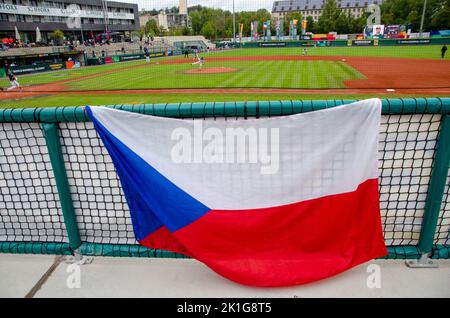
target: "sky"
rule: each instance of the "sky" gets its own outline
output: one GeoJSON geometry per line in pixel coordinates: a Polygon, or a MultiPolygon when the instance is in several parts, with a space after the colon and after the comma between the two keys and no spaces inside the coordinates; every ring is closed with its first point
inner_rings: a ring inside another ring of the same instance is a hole
{"type": "MultiPolygon", "coordinates": [[[[271,12],[274,0],[235,0],[235,11],[250,11],[258,9],[265,8],[271,12]]],[[[136,3],[139,5],[139,11],[143,8],[147,9],[159,9],[163,8],[168,7],[178,6],[180,0],[116,0],[121,2],[136,3]]],[[[188,6],[199,5],[210,7],[224,9],[232,11],[232,0],[187,0],[188,6]]]]}

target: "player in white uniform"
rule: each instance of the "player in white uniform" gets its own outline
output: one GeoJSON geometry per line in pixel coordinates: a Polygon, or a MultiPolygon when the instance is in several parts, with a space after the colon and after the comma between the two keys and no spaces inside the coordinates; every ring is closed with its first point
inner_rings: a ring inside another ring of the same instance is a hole
{"type": "Polygon", "coordinates": [[[198,54],[197,57],[197,61],[191,64],[194,65],[199,65],[199,67],[201,70],[205,62],[205,59],[202,57],[198,57],[198,54]]]}
{"type": "Polygon", "coordinates": [[[20,85],[18,81],[16,76],[12,74],[11,70],[10,73],[8,75],[10,82],[11,86],[8,88],[6,89],[9,91],[18,88],[20,88],[20,85]]]}

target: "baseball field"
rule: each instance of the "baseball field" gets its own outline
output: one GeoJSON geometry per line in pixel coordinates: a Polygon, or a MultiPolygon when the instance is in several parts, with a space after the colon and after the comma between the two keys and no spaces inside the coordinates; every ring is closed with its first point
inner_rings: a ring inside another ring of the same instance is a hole
{"type": "MultiPolygon", "coordinates": [[[[450,96],[450,59],[440,59],[440,46],[423,46],[308,48],[306,53],[302,48],[277,48],[241,49],[204,53],[205,63],[202,68],[192,64],[196,59],[179,56],[155,59],[149,64],[142,60],[19,76],[20,90],[0,91],[0,107],[21,107],[98,105],[188,102],[313,99],[357,99],[371,97],[392,97],[450,96]]],[[[10,85],[6,78],[0,80],[0,86],[6,88],[10,85]]]]}

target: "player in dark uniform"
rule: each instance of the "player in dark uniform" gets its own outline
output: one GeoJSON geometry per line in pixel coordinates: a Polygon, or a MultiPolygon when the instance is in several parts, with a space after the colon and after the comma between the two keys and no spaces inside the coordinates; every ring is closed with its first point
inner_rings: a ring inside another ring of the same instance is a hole
{"type": "Polygon", "coordinates": [[[148,46],[146,45],[144,48],[144,53],[146,60],[147,63],[150,63],[150,54],[148,46]]]}
{"type": "Polygon", "coordinates": [[[446,54],[446,52],[448,49],[446,45],[444,43],[444,45],[441,49],[441,58],[444,59],[446,54]]]}

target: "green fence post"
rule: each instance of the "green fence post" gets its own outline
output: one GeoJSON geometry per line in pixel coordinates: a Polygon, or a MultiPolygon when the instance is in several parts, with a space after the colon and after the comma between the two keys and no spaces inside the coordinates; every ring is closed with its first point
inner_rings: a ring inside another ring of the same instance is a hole
{"type": "Polygon", "coordinates": [[[413,267],[437,267],[437,264],[432,261],[429,257],[432,252],[437,225],[447,180],[450,163],[450,115],[443,115],[442,122],[434,162],[426,203],[419,242],[419,249],[422,255],[418,261],[411,261],[407,262],[408,266],[413,267]]]}
{"type": "Polygon", "coordinates": [[[44,123],[42,126],[54,175],[60,201],[62,211],[71,249],[75,252],[78,250],[81,244],[81,240],[77,223],[72,199],[62,153],[57,124],[55,123],[44,123]]]}

